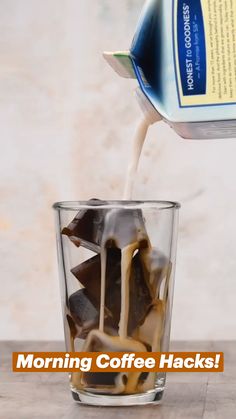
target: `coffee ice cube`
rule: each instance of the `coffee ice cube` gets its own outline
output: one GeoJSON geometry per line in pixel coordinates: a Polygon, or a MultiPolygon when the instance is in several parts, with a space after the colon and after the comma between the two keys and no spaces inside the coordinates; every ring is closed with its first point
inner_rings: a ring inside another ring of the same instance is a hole
{"type": "MultiPolygon", "coordinates": [[[[163,336],[165,316],[165,308],[166,306],[164,302],[160,300],[156,300],[152,308],[146,318],[142,326],[140,327],[137,335],[139,340],[140,340],[150,347],[152,352],[161,352],[161,343],[163,336]]],[[[142,393],[153,389],[155,384],[157,373],[143,373],[140,377],[138,385],[138,391],[142,393]]]]}
{"type": "Polygon", "coordinates": [[[141,250],[133,257],[131,269],[131,274],[129,286],[129,306],[128,329],[128,333],[131,337],[132,332],[138,327],[142,325],[151,307],[152,303],[152,297],[149,285],[146,280],[142,262],[141,257],[141,250]]]}
{"type": "Polygon", "coordinates": [[[96,255],[75,267],[75,268],[71,269],[71,273],[77,278],[81,285],[87,288],[88,286],[87,292],[89,292],[90,296],[92,295],[93,300],[99,300],[100,289],[101,273],[101,264],[100,255],[96,255]]]}
{"type": "Polygon", "coordinates": [[[132,244],[137,244],[137,249],[147,247],[149,242],[146,231],[145,226],[144,220],[142,215],[142,211],[137,209],[125,209],[113,209],[108,212],[106,216],[102,241],[103,246],[107,248],[112,247],[116,247],[120,249],[123,249],[132,244]]]}
{"type": "Polygon", "coordinates": [[[70,224],[62,230],[62,235],[67,235],[72,242],[78,247],[82,245],[83,246],[97,253],[100,251],[100,247],[104,226],[104,221],[107,210],[105,209],[100,209],[96,208],[97,206],[108,203],[106,201],[102,201],[95,199],[93,199],[88,202],[95,208],[93,209],[86,209],[80,210],[70,224]]]}
{"type": "Polygon", "coordinates": [[[106,204],[106,201],[94,200],[90,200],[90,203],[96,208],[90,209],[80,210],[76,216],[69,225],[62,230],[62,235],[67,235],[74,244],[78,247],[81,245],[91,250],[100,253],[101,244],[106,247],[116,247],[121,249],[133,243],[138,243],[138,247],[146,247],[148,242],[148,238],[146,233],[144,220],[142,216],[142,211],[137,209],[125,209],[121,208],[111,209],[97,209],[96,206],[106,204]]]}
{"type": "MultiPolygon", "coordinates": [[[[142,324],[152,304],[152,298],[150,288],[145,278],[145,274],[140,253],[139,251],[132,259],[131,269],[129,281],[129,303],[128,326],[128,334],[131,335],[134,329],[142,324]]],[[[120,319],[121,305],[121,253],[120,249],[112,248],[108,248],[107,253],[105,295],[105,310],[107,314],[105,318],[105,326],[113,328],[118,331],[120,319]]],[[[74,268],[71,271],[79,281],[86,289],[86,294],[90,301],[98,308],[100,304],[101,282],[101,259],[99,254],[74,268]]]]}
{"type": "MultiPolygon", "coordinates": [[[[141,372],[129,373],[109,373],[105,372],[101,373],[85,373],[82,374],[81,379],[82,384],[87,389],[94,392],[108,392],[113,394],[130,393],[135,392],[141,372]]],[[[125,339],[115,336],[112,337],[98,330],[92,330],[89,334],[85,342],[83,349],[86,352],[146,352],[146,348],[144,344],[129,338],[125,339]]]]}
{"type": "MultiPolygon", "coordinates": [[[[121,263],[121,253],[119,249],[107,249],[106,266],[105,296],[105,327],[110,327],[118,331],[118,327],[120,312],[120,300],[121,296],[120,291],[121,263]]],[[[89,299],[96,307],[100,307],[101,289],[101,259],[100,255],[97,255],[92,258],[84,262],[71,270],[73,274],[86,289],[86,292],[89,299]]]]}
{"type": "Polygon", "coordinates": [[[112,372],[95,372],[97,373],[91,372],[86,372],[86,375],[84,374],[82,379],[83,383],[87,385],[85,386],[97,387],[95,386],[101,387],[102,384],[104,390],[104,386],[110,387],[114,387],[116,379],[117,379],[118,373],[112,372]]]}
{"type": "Polygon", "coordinates": [[[148,314],[144,322],[140,327],[138,331],[138,335],[139,339],[147,345],[147,344],[151,347],[153,352],[157,352],[161,350],[161,341],[163,333],[164,326],[165,312],[165,303],[161,300],[156,300],[148,314]]]}
{"type": "MultiPolygon", "coordinates": [[[[89,259],[72,269],[71,270],[72,273],[78,280],[87,290],[88,295],[91,300],[100,303],[101,283],[101,259],[100,254],[89,259]]],[[[107,249],[106,266],[106,292],[110,284],[116,285],[117,279],[120,279],[121,273],[121,267],[120,263],[121,257],[121,253],[119,249],[107,249]]]]}
{"type": "MultiPolygon", "coordinates": [[[[77,332],[76,337],[84,339],[88,335],[89,331],[98,326],[99,316],[99,312],[98,307],[95,306],[90,300],[85,289],[81,289],[72,294],[69,298],[69,308],[71,316],[73,320],[77,326],[77,332]]],[[[76,329],[72,329],[72,333],[74,333],[76,329]]]]}
{"type": "MultiPolygon", "coordinates": [[[[130,275],[128,279],[129,285],[129,295],[128,302],[129,306],[127,322],[128,322],[127,327],[128,335],[131,336],[132,332],[143,323],[148,312],[152,304],[152,298],[150,290],[143,271],[143,267],[140,256],[139,250],[132,259],[131,266],[130,275]]],[[[108,319],[111,326],[118,330],[120,325],[121,315],[121,261],[117,265],[117,269],[115,269],[106,275],[106,284],[105,305],[112,317],[112,324],[110,319],[108,319]]],[[[108,249],[108,260],[109,258],[109,254],[112,249],[108,249]]]]}
{"type": "Polygon", "coordinates": [[[170,260],[161,252],[156,248],[152,248],[148,247],[150,248],[141,249],[140,254],[146,279],[149,284],[152,291],[153,298],[158,298],[159,291],[162,281],[168,274],[171,264],[170,260]]]}

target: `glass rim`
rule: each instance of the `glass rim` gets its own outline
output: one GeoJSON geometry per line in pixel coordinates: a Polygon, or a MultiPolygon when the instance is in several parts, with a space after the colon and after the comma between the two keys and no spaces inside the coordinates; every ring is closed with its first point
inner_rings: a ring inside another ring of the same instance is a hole
{"type": "Polygon", "coordinates": [[[84,209],[115,209],[119,208],[128,209],[144,209],[167,210],[178,210],[182,205],[178,202],[163,200],[103,200],[99,201],[98,199],[94,205],[91,200],[83,201],[65,201],[55,202],[52,207],[55,210],[61,210],[74,211],[84,209]]]}

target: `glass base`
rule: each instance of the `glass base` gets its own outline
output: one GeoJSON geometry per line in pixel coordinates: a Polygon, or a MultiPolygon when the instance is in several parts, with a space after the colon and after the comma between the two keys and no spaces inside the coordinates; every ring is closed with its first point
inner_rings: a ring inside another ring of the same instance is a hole
{"type": "Polygon", "coordinates": [[[159,404],[163,396],[164,392],[164,388],[157,388],[157,389],[149,391],[145,393],[130,395],[102,395],[96,394],[86,391],[78,391],[72,388],[72,396],[75,401],[79,403],[87,405],[100,406],[132,406],[152,404],[159,404]]]}

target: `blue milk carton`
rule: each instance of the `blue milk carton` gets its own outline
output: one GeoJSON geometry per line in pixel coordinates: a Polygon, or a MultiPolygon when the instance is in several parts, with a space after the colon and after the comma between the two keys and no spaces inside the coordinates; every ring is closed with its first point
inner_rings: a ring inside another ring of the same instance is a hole
{"type": "Polygon", "coordinates": [[[230,138],[236,137],[236,0],[147,0],[145,5],[129,52],[104,53],[105,58],[118,74],[124,77],[136,78],[139,84],[138,97],[143,110],[154,117],[161,118],[169,124],[181,137],[191,139],[230,138]]]}

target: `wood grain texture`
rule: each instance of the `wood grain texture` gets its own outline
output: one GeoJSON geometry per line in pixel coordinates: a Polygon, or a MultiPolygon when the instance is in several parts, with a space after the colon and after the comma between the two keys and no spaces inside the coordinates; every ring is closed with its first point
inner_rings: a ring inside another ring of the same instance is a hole
{"type": "Polygon", "coordinates": [[[63,342],[0,342],[0,418],[7,419],[85,419],[124,419],[137,419],[197,419],[234,419],[236,415],[236,367],[234,361],[234,355],[236,351],[236,342],[173,342],[170,349],[182,351],[223,351],[225,355],[225,373],[173,373],[168,375],[167,387],[161,405],[156,406],[117,408],[102,408],[82,406],[77,404],[72,400],[69,389],[67,373],[11,373],[11,351],[57,351],[64,350],[63,342]]]}

